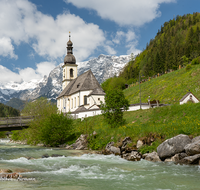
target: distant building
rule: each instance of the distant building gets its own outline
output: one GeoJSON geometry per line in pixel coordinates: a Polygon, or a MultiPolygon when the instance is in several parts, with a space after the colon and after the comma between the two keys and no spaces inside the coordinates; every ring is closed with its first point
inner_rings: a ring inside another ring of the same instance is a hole
{"type": "Polygon", "coordinates": [[[193,93],[189,92],[187,94],[183,96],[183,97],[180,101],[180,105],[181,105],[188,102],[197,103],[199,102],[199,100],[193,93]]]}
{"type": "Polygon", "coordinates": [[[101,101],[104,103],[104,99],[105,93],[96,79],[91,70],[89,70],[81,75],[77,77],[77,67],[76,60],[73,54],[72,47],[73,43],[71,41],[69,35],[69,40],[67,43],[67,54],[64,59],[63,72],[62,91],[58,97],[57,98],[57,106],[60,112],[67,113],[69,112],[77,118],[79,118],[96,115],[101,114],[101,110],[99,108],[101,101]]]}

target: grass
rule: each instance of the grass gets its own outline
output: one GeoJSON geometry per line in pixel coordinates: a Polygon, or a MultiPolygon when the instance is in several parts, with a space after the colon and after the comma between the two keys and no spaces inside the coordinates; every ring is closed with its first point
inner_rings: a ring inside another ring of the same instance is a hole
{"type": "Polygon", "coordinates": [[[108,142],[113,141],[118,145],[125,137],[130,136],[133,142],[130,146],[135,147],[137,142],[137,140],[141,139],[147,142],[147,145],[141,148],[141,153],[150,152],[156,150],[157,146],[162,142],[167,139],[180,134],[186,134],[194,137],[200,135],[200,103],[194,104],[190,103],[182,105],[175,104],[170,106],[154,108],[147,110],[141,110],[123,113],[126,120],[126,124],[117,128],[112,128],[107,125],[104,121],[101,115],[93,117],[87,118],[83,121],[79,120],[75,121],[75,130],[81,133],[89,134],[89,141],[91,149],[101,149],[105,147],[108,142]],[[97,134],[95,138],[91,135],[95,130],[97,134]],[[148,139],[154,138],[152,142],[148,139]]]}
{"type": "MultiPolygon", "coordinates": [[[[172,104],[179,103],[179,100],[190,90],[199,100],[200,98],[200,92],[199,94],[200,88],[200,65],[192,65],[190,69],[185,68],[166,74],[163,75],[141,84],[141,98],[142,102],[147,103],[148,102],[148,98],[150,95],[152,101],[154,99],[161,101],[159,102],[167,104],[172,104]]],[[[124,91],[125,97],[129,100],[131,104],[138,103],[140,102],[139,97],[139,85],[136,86],[132,87],[131,87],[125,90],[124,91]]]]}

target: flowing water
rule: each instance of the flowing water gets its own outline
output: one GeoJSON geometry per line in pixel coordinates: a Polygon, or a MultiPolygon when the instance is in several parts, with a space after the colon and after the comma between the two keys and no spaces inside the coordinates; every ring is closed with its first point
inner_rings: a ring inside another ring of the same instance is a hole
{"type": "Polygon", "coordinates": [[[26,181],[17,180],[7,181],[0,178],[0,189],[25,190],[35,189],[44,190],[123,190],[187,190],[200,190],[200,166],[196,166],[176,165],[172,163],[154,163],[143,160],[138,162],[127,161],[117,156],[111,155],[107,155],[87,154],[83,151],[73,151],[55,148],[47,148],[24,145],[20,145],[8,143],[8,140],[0,139],[0,169],[10,169],[14,171],[22,172],[22,176],[26,177],[26,181]],[[40,158],[45,154],[60,154],[65,156],[59,157],[40,158]],[[32,157],[36,159],[27,159],[27,157],[32,157]]]}

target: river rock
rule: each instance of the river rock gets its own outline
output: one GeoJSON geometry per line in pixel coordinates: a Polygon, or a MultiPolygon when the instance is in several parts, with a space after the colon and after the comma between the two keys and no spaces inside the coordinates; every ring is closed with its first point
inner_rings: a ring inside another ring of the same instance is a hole
{"type": "Polygon", "coordinates": [[[50,157],[47,153],[43,155],[42,154],[42,158],[46,158],[50,157]]]}
{"type": "Polygon", "coordinates": [[[122,159],[123,158],[129,161],[140,161],[142,157],[142,156],[139,152],[135,151],[130,152],[132,153],[127,153],[122,155],[122,159]]]}
{"type": "Polygon", "coordinates": [[[181,162],[178,163],[187,164],[200,164],[200,154],[196,154],[196,155],[186,157],[179,161],[181,162]]]}
{"type": "Polygon", "coordinates": [[[177,154],[172,157],[171,156],[171,161],[176,163],[181,162],[179,161],[186,157],[189,156],[185,153],[179,153],[177,154]]]}
{"type": "Polygon", "coordinates": [[[200,140],[200,136],[198,136],[192,139],[192,143],[193,143],[200,140]]]}
{"type": "Polygon", "coordinates": [[[87,144],[88,146],[87,135],[81,134],[79,138],[76,140],[75,145],[76,143],[76,148],[74,149],[79,150],[87,150],[88,149],[87,144]]]}
{"type": "Polygon", "coordinates": [[[168,139],[161,144],[157,147],[158,156],[159,156],[161,160],[165,160],[166,158],[171,157],[178,153],[180,153],[184,151],[184,148],[186,145],[191,143],[191,138],[190,140],[189,136],[182,134],[179,135],[172,138],[168,139]]]}
{"type": "Polygon", "coordinates": [[[186,154],[190,156],[197,154],[200,154],[200,140],[198,141],[194,141],[193,143],[186,145],[184,149],[185,149],[186,154]]]}
{"type": "Polygon", "coordinates": [[[138,140],[137,143],[136,147],[137,149],[141,148],[144,144],[142,140],[138,140]]]}
{"type": "Polygon", "coordinates": [[[83,150],[87,150],[88,149],[87,145],[88,147],[87,135],[81,134],[80,136],[76,141],[76,142],[71,145],[66,145],[66,147],[64,148],[68,149],[83,150]]]}
{"type": "Polygon", "coordinates": [[[121,151],[125,150],[127,145],[127,144],[132,142],[130,137],[125,137],[122,142],[122,144],[120,148],[121,148],[121,151]]]}
{"type": "Polygon", "coordinates": [[[63,157],[65,155],[53,154],[52,153],[51,157],[63,157]]]}
{"type": "Polygon", "coordinates": [[[106,146],[105,151],[102,153],[107,154],[111,154],[120,155],[121,153],[120,148],[113,146],[114,144],[114,142],[109,142],[106,146]]]}
{"type": "Polygon", "coordinates": [[[155,152],[149,153],[148,153],[144,155],[143,156],[144,159],[150,161],[157,162],[161,161],[158,155],[158,153],[154,151],[155,152]]]}
{"type": "Polygon", "coordinates": [[[0,169],[0,173],[12,173],[13,171],[9,169],[0,169]]]}

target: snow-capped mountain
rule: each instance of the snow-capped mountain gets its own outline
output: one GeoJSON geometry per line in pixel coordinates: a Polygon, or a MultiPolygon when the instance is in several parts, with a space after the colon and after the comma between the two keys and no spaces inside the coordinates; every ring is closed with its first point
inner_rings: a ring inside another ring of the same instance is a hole
{"type": "MultiPolygon", "coordinates": [[[[61,93],[62,87],[62,64],[60,64],[50,72],[49,76],[45,76],[40,80],[32,80],[28,82],[23,82],[19,83],[15,82],[10,82],[5,85],[0,83],[0,102],[5,103],[12,98],[18,98],[22,100],[30,100],[35,99],[41,96],[45,96],[50,99],[54,99],[55,100],[57,96],[61,93]]],[[[118,75],[121,70],[130,59],[130,55],[118,56],[101,55],[97,58],[95,58],[88,61],[82,62],[78,62],[78,75],[79,75],[90,69],[91,69],[98,82],[101,83],[105,80],[116,75],[118,75]]]]}

